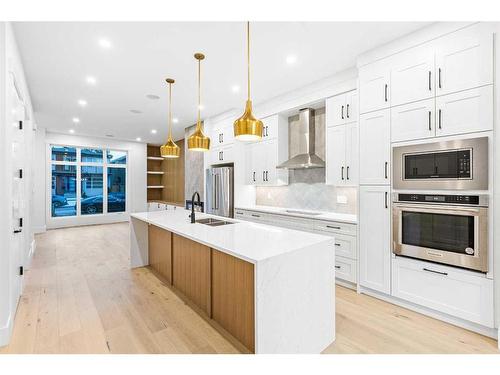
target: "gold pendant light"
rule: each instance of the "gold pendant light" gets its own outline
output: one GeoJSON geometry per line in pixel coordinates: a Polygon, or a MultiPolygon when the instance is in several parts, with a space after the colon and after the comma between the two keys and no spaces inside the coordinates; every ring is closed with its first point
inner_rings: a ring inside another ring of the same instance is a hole
{"type": "Polygon", "coordinates": [[[172,138],[172,108],[171,99],[172,93],[172,85],[175,81],[171,78],[167,78],[166,81],[169,85],[169,126],[168,139],[166,143],[160,147],[160,153],[163,158],[178,158],[180,155],[180,148],[175,143],[172,138]]]}
{"type": "Polygon", "coordinates": [[[210,147],[210,138],[204,134],[200,117],[201,105],[201,61],[206,57],[201,53],[196,53],[194,56],[197,61],[198,59],[198,117],[196,126],[195,130],[192,135],[189,136],[188,141],[188,149],[192,151],[208,151],[210,147]]]}
{"type": "Polygon", "coordinates": [[[247,23],[247,75],[247,99],[244,114],[234,122],[234,135],[236,139],[243,141],[254,141],[262,139],[263,127],[263,123],[258,119],[256,119],[252,113],[252,103],[250,99],[250,26],[248,21],[247,23]]]}

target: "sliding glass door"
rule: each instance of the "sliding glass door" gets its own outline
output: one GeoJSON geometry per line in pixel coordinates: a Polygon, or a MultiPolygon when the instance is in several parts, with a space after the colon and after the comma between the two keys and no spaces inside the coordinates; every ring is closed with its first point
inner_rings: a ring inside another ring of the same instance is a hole
{"type": "Polygon", "coordinates": [[[109,213],[125,212],[127,208],[126,192],[127,152],[123,151],[95,148],[89,148],[55,145],[51,145],[51,201],[51,217],[102,215],[109,213]]]}

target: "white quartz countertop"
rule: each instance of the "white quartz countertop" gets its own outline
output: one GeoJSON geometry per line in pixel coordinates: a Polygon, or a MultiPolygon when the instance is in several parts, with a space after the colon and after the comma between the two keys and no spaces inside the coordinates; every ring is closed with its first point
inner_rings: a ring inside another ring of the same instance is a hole
{"type": "MultiPolygon", "coordinates": [[[[333,248],[334,241],[332,237],[262,224],[217,217],[221,219],[234,222],[234,224],[218,226],[214,227],[198,223],[191,224],[188,210],[177,209],[173,210],[137,213],[130,214],[132,217],[172,232],[250,262],[255,263],[273,257],[278,256],[319,243],[331,244],[333,248]]],[[[196,220],[215,216],[196,212],[196,220]]]]}
{"type": "Polygon", "coordinates": [[[348,214],[329,212],[309,210],[305,210],[290,208],[276,207],[270,206],[254,205],[256,206],[239,206],[235,208],[235,210],[239,209],[246,210],[256,211],[258,212],[276,214],[288,216],[305,218],[315,220],[335,221],[340,222],[355,224],[357,224],[357,215],[353,214],[348,214]]]}

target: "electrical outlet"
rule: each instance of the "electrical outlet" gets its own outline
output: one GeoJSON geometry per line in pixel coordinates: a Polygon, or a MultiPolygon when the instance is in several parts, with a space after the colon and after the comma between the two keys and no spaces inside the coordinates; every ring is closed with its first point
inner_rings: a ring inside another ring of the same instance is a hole
{"type": "Polygon", "coordinates": [[[337,195],[337,203],[342,204],[347,204],[347,196],[341,195],[337,195]]]}

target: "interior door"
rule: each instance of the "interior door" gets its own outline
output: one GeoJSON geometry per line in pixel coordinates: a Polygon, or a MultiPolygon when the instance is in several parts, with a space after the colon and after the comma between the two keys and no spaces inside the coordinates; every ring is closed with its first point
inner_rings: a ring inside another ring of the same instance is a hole
{"type": "Polygon", "coordinates": [[[332,126],[327,128],[327,133],[326,140],[327,138],[326,153],[326,183],[332,185],[342,185],[345,183],[346,173],[346,165],[345,161],[346,149],[346,125],[340,126],[332,126]]]}
{"type": "Polygon", "coordinates": [[[435,136],[435,104],[434,97],[430,99],[424,100],[391,108],[391,138],[392,142],[397,142],[409,140],[423,139],[435,136]]]}
{"type": "Polygon", "coordinates": [[[435,78],[434,69],[434,49],[426,46],[416,49],[412,49],[405,53],[398,56],[398,60],[391,72],[391,105],[395,106],[434,97],[434,92],[435,86],[434,82],[435,78]]]}
{"type": "Polygon", "coordinates": [[[360,243],[359,252],[360,256],[359,263],[360,273],[359,277],[360,285],[383,293],[390,294],[391,276],[390,268],[391,264],[391,253],[390,202],[390,186],[362,186],[360,189],[360,243]]]}
{"type": "Polygon", "coordinates": [[[479,24],[468,28],[464,29],[441,39],[436,52],[437,95],[443,95],[493,83],[493,36],[491,32],[483,31],[483,25],[479,24]]]}
{"type": "Polygon", "coordinates": [[[386,185],[390,184],[390,126],[390,110],[387,109],[379,111],[361,115],[359,125],[359,134],[360,140],[359,144],[360,150],[360,184],[386,185]]]}

